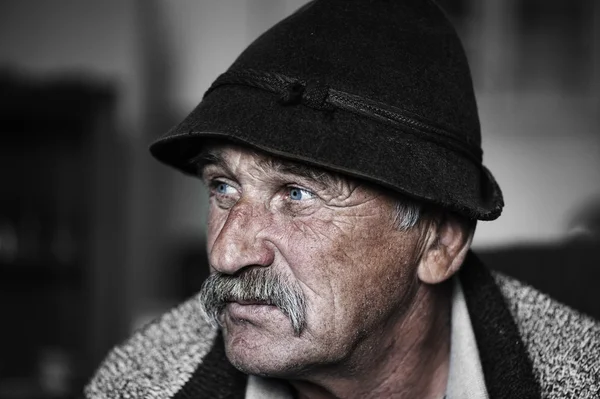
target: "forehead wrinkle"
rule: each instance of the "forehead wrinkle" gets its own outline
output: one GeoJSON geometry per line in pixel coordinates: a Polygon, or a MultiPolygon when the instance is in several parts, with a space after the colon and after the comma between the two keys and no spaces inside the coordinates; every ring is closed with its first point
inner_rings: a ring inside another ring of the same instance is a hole
{"type": "Polygon", "coordinates": [[[330,186],[341,180],[341,179],[327,172],[317,168],[291,161],[285,161],[268,156],[262,156],[258,162],[259,166],[264,169],[279,174],[300,176],[319,183],[324,186],[330,186]]]}
{"type": "MultiPolygon", "coordinates": [[[[293,175],[303,177],[316,182],[324,186],[330,186],[341,182],[345,179],[341,177],[317,168],[295,162],[278,159],[266,154],[250,149],[243,150],[256,157],[256,165],[266,173],[271,174],[293,175]]],[[[205,168],[210,165],[214,165],[228,171],[231,171],[223,154],[223,149],[215,146],[207,146],[202,149],[200,153],[189,162],[195,164],[197,168],[199,176],[201,177],[205,168]]]]}

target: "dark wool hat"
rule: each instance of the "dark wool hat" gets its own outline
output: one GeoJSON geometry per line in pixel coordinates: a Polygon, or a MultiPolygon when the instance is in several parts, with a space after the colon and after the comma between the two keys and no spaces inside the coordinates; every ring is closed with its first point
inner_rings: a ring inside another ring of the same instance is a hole
{"type": "Polygon", "coordinates": [[[200,103],[185,120],[151,145],[150,150],[156,158],[187,173],[197,173],[193,160],[207,138],[222,138],[253,147],[277,156],[310,164],[377,183],[412,198],[439,205],[473,219],[490,220],[499,217],[503,206],[501,191],[491,174],[482,164],[480,127],[470,73],[466,58],[457,34],[441,10],[429,0],[314,0],[264,33],[247,48],[224,74],[217,78],[200,103]]]}

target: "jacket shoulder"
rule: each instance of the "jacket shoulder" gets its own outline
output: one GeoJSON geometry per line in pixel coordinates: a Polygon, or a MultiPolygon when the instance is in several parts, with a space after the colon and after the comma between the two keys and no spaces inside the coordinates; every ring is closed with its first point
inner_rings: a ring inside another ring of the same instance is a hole
{"type": "Polygon", "coordinates": [[[212,347],[218,331],[208,320],[198,298],[193,297],[135,333],[127,341],[113,349],[104,360],[85,389],[85,397],[89,399],[132,398],[162,399],[174,396],[186,383],[212,347]]]}
{"type": "Polygon", "coordinates": [[[504,297],[521,335],[533,364],[534,372],[540,383],[544,398],[562,398],[575,393],[577,398],[593,398],[600,397],[600,323],[556,301],[532,287],[500,273],[494,273],[494,278],[504,297]]]}

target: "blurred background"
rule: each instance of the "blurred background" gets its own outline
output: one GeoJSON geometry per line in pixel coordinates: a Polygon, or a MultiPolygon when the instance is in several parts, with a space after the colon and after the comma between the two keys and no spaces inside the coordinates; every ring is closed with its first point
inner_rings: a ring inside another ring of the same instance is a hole
{"type": "MultiPolygon", "coordinates": [[[[212,82],[256,36],[303,4],[306,0],[106,0],[99,2],[75,0],[4,0],[0,1],[0,353],[0,398],[66,398],[75,396],[109,348],[149,320],[197,291],[206,269],[204,247],[205,195],[199,182],[160,165],[148,154],[147,145],[190,112],[212,82]]],[[[484,161],[500,183],[507,205],[499,221],[479,224],[474,247],[491,266],[524,279],[583,312],[600,317],[600,297],[595,286],[600,277],[597,248],[600,237],[600,2],[591,0],[439,0],[459,30],[471,63],[483,128],[484,161]]]]}

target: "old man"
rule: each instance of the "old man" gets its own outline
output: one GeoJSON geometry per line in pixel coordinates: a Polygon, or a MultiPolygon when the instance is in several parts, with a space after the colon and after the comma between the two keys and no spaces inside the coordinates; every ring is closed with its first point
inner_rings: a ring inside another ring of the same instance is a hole
{"type": "Polygon", "coordinates": [[[479,121],[468,65],[456,33],[438,7],[429,0],[314,0],[258,38],[208,90],[202,102],[185,120],[152,145],[152,154],[163,162],[203,180],[210,192],[207,243],[211,273],[198,295],[144,328],[110,354],[86,389],[88,398],[529,398],[598,397],[600,393],[600,325],[518,282],[487,270],[469,249],[477,221],[497,219],[503,207],[502,193],[490,172],[483,166],[479,121]]]}

